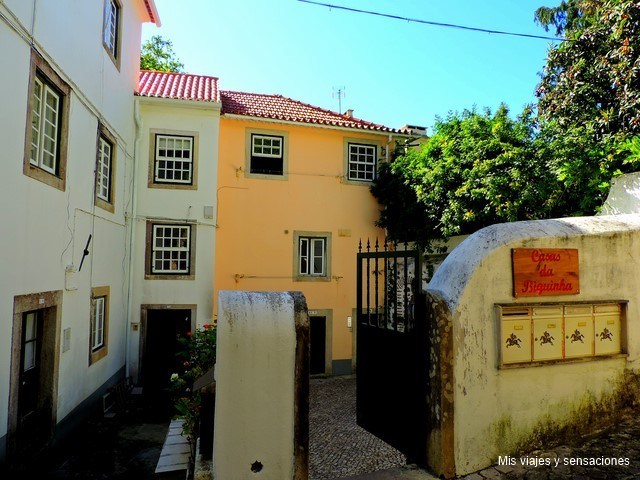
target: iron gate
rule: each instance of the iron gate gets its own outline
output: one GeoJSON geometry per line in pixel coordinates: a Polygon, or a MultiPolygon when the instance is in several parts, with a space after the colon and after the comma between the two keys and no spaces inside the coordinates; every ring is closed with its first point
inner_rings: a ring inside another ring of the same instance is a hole
{"type": "Polygon", "coordinates": [[[422,275],[421,257],[418,251],[385,242],[381,248],[377,239],[373,248],[368,240],[364,252],[361,241],[357,257],[357,359],[356,370],[357,400],[357,424],[367,430],[406,455],[407,462],[426,466],[428,356],[425,311],[425,297],[421,291],[422,275]]]}

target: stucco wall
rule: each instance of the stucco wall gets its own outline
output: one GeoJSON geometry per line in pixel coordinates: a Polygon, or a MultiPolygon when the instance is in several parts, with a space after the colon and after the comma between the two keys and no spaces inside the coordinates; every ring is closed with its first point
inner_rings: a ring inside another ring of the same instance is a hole
{"type": "Polygon", "coordinates": [[[344,138],[359,138],[366,143],[372,141],[387,145],[389,135],[273,122],[229,118],[222,116],[220,130],[219,204],[215,290],[262,290],[279,291],[298,290],[304,293],[311,311],[332,311],[332,329],[328,334],[333,360],[351,362],[354,328],[348,328],[347,321],[355,307],[356,254],[359,240],[383,238],[385,232],[374,225],[380,208],[369,190],[369,184],[352,184],[344,181],[344,138]],[[246,175],[245,149],[247,128],[287,133],[288,167],[285,179],[251,178],[246,175]],[[294,235],[295,231],[331,233],[331,277],[329,281],[295,281],[293,271],[294,256],[297,249],[294,235]]]}
{"type": "Polygon", "coordinates": [[[608,196],[601,209],[601,213],[605,215],[621,214],[640,213],[640,172],[633,173],[622,175],[613,179],[611,187],[608,196]]]}
{"type": "MultiPolygon", "coordinates": [[[[216,206],[217,170],[220,104],[208,103],[139,97],[135,100],[140,103],[140,123],[135,180],[136,195],[134,229],[134,264],[131,321],[135,323],[140,321],[141,305],[196,305],[196,318],[191,319],[193,328],[212,323],[213,310],[214,253],[216,246],[215,210],[216,206]],[[192,222],[196,237],[195,274],[194,279],[145,279],[145,257],[147,248],[146,225],[148,220],[179,223],[192,222]],[[149,161],[153,166],[151,132],[155,130],[188,133],[196,136],[197,150],[197,189],[176,189],[170,184],[163,188],[149,188],[149,161]],[[211,207],[214,218],[205,218],[205,207],[211,207]]],[[[137,377],[141,352],[141,330],[132,333],[130,345],[131,373],[137,377]]]]}
{"type": "Polygon", "coordinates": [[[299,292],[289,293],[222,291],[219,296],[216,377],[216,397],[213,464],[214,478],[221,480],[237,480],[256,477],[267,480],[306,480],[308,476],[308,340],[308,320],[305,299],[299,292]]]}
{"type": "Polygon", "coordinates": [[[619,215],[499,224],[480,230],[460,244],[445,260],[430,282],[429,291],[442,298],[450,310],[452,331],[454,435],[455,473],[462,474],[480,469],[496,461],[498,456],[511,454],[541,434],[560,426],[583,421],[580,416],[619,388],[624,370],[637,368],[639,352],[637,345],[640,334],[638,295],[640,291],[640,215],[619,215]],[[628,300],[626,328],[629,354],[577,362],[562,362],[514,368],[499,368],[500,326],[495,310],[495,304],[594,302],[604,300],[628,300]],[[578,295],[513,298],[511,248],[578,248],[580,292],[578,295]]]}
{"type": "MultiPolygon", "coordinates": [[[[0,194],[3,246],[0,252],[0,326],[4,333],[0,337],[0,371],[10,372],[13,305],[15,296],[47,291],[63,291],[59,331],[70,330],[69,350],[62,351],[62,337],[60,341],[58,370],[54,374],[57,383],[56,416],[58,422],[124,368],[125,363],[127,292],[129,273],[128,227],[125,212],[131,201],[131,168],[134,150],[133,94],[139,61],[141,23],[146,21],[144,7],[139,0],[122,0],[122,24],[121,63],[119,71],[102,46],[103,2],[78,2],[67,0],[52,2],[7,0],[0,3],[0,59],[6,70],[0,81],[0,100],[2,107],[0,118],[0,139],[3,146],[2,183],[0,194]],[[65,100],[69,105],[66,186],[64,192],[23,174],[30,75],[29,71],[32,47],[70,88],[71,92],[65,100]],[[94,181],[99,121],[115,136],[116,164],[114,182],[115,209],[113,213],[94,206],[94,181]],[[89,366],[89,341],[91,288],[110,285],[108,356],[89,366]],[[89,234],[93,237],[82,270],[70,275],[70,283],[65,284],[65,270],[68,266],[77,270],[89,234]]],[[[0,376],[0,438],[7,433],[10,391],[9,374],[0,376]]]]}

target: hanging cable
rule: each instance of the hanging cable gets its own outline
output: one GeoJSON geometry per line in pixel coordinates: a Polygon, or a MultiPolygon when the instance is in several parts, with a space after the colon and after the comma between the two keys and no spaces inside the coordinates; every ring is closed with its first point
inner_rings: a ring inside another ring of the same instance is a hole
{"type": "Polygon", "coordinates": [[[553,37],[537,35],[503,31],[487,29],[476,27],[472,27],[454,24],[417,19],[378,12],[359,9],[336,5],[318,2],[310,0],[296,0],[300,2],[329,8],[377,16],[410,22],[424,24],[434,26],[458,29],[477,32],[520,37],[536,39],[541,39],[555,41],[566,41],[566,38],[553,37]]]}

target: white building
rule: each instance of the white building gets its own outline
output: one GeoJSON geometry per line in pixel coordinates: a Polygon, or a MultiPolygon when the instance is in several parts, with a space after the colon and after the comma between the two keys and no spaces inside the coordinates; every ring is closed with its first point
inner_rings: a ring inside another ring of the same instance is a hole
{"type": "Polygon", "coordinates": [[[0,287],[0,462],[9,455],[30,454],[58,439],[97,404],[110,386],[127,376],[127,346],[132,340],[129,312],[133,299],[156,298],[135,293],[131,283],[132,220],[136,131],[133,93],[138,86],[141,23],[159,21],[153,0],[0,0],[0,58],[4,71],[0,84],[0,137],[3,148],[1,197],[2,236],[0,287]]]}
{"type": "Polygon", "coordinates": [[[130,316],[132,323],[130,373],[142,387],[148,400],[156,400],[160,406],[167,405],[162,392],[166,390],[171,373],[181,370],[175,354],[179,348],[176,337],[203,325],[212,323],[217,175],[220,105],[217,78],[196,75],[141,72],[139,93],[134,102],[141,121],[134,179],[135,198],[132,209],[134,219],[133,276],[133,291],[130,316]]]}

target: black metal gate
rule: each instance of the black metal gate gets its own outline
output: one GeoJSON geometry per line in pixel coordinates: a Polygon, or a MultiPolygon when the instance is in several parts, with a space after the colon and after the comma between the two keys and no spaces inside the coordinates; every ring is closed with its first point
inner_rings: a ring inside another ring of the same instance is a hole
{"type": "Polygon", "coordinates": [[[422,268],[418,251],[385,242],[381,247],[377,241],[372,247],[368,240],[364,252],[361,242],[357,256],[357,362],[356,371],[357,393],[357,424],[364,428],[405,454],[408,462],[424,466],[426,462],[428,370],[427,332],[425,314],[425,298],[422,292],[422,268]]]}

